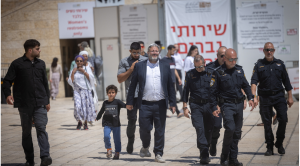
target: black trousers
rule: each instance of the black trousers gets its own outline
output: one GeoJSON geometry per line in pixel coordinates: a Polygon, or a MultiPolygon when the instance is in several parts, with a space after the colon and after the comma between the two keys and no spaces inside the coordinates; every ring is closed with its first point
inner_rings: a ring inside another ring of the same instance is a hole
{"type": "Polygon", "coordinates": [[[165,126],[166,120],[166,112],[167,106],[166,108],[165,100],[155,101],[156,102],[144,101],[143,99],[139,112],[139,116],[140,136],[142,142],[142,146],[147,149],[150,145],[151,139],[151,131],[153,128],[153,122],[154,124],[155,129],[154,136],[154,149],[153,151],[155,155],[160,154],[161,156],[163,155],[164,143],[165,126]]]}
{"type": "Polygon", "coordinates": [[[200,155],[203,157],[209,157],[209,155],[208,151],[211,140],[213,127],[214,123],[214,119],[213,116],[209,103],[205,104],[202,104],[190,103],[191,113],[191,117],[192,123],[196,131],[197,135],[197,147],[200,151],[200,155]]]}
{"type": "MultiPolygon", "coordinates": [[[[176,91],[179,91],[180,95],[180,99],[182,100],[182,96],[183,92],[182,85],[179,85],[179,82],[176,76],[176,91]]],[[[176,69],[179,76],[182,81],[182,75],[181,70],[176,69]]]]}
{"type": "Polygon", "coordinates": [[[229,155],[229,159],[237,159],[238,151],[238,143],[241,137],[242,132],[241,130],[243,123],[243,112],[244,102],[242,102],[237,104],[233,103],[224,103],[220,105],[223,118],[223,125],[225,129],[223,142],[222,153],[222,154],[227,155],[229,155]]]}
{"type": "Polygon", "coordinates": [[[42,107],[28,108],[19,108],[19,112],[21,121],[22,131],[22,144],[24,151],[26,160],[29,161],[34,161],[34,153],[31,129],[32,131],[32,118],[34,121],[37,135],[38,143],[38,144],[40,148],[40,158],[49,156],[49,150],[50,148],[48,140],[48,135],[46,131],[46,126],[48,121],[46,108],[43,105],[42,107]]]}
{"type": "Polygon", "coordinates": [[[215,117],[214,115],[214,125],[213,129],[212,136],[211,144],[217,144],[218,140],[218,139],[220,136],[220,130],[222,127],[222,114],[219,114],[219,117],[215,117]]]}
{"type": "Polygon", "coordinates": [[[137,114],[137,110],[138,110],[136,106],[136,104],[137,98],[134,98],[133,105],[133,109],[131,110],[127,110],[127,114],[128,124],[126,131],[127,136],[128,138],[128,142],[133,143],[134,143],[135,135],[136,126],[137,114]]]}
{"type": "Polygon", "coordinates": [[[286,126],[288,121],[287,112],[287,103],[283,92],[280,93],[272,96],[261,96],[259,97],[260,101],[260,105],[259,105],[261,117],[264,124],[265,138],[266,144],[267,142],[267,147],[273,148],[274,142],[274,136],[272,130],[272,124],[273,110],[273,106],[275,110],[276,110],[278,123],[278,128],[276,133],[276,137],[277,139],[275,145],[277,147],[281,146],[284,140],[285,136],[286,126]]]}

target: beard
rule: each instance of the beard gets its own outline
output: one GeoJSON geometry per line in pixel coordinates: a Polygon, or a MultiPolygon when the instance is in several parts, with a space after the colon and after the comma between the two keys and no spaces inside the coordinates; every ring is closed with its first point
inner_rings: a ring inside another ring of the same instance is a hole
{"type": "Polygon", "coordinates": [[[159,61],[158,60],[158,56],[156,57],[149,56],[149,60],[153,62],[159,61]]]}

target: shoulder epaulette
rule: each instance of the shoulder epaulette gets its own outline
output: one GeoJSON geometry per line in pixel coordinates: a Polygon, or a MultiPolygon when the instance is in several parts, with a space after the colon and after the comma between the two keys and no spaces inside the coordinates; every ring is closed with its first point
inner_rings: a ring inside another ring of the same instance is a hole
{"type": "Polygon", "coordinates": [[[255,64],[255,65],[262,60],[264,59],[258,59],[256,63],[255,64]]]}
{"type": "Polygon", "coordinates": [[[218,67],[214,69],[214,70],[218,72],[220,75],[224,75],[224,71],[221,67],[221,66],[218,67]]]}
{"type": "Polygon", "coordinates": [[[241,68],[243,67],[241,66],[237,64],[236,63],[236,67],[241,68]]]}

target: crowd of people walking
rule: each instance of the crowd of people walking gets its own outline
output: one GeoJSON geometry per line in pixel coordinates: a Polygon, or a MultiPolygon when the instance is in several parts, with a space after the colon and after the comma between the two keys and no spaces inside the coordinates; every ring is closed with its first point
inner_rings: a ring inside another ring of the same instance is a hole
{"type": "MultiPolygon", "coordinates": [[[[142,142],[142,146],[139,153],[140,157],[151,157],[150,146],[152,129],[155,128],[154,135],[154,146],[153,150],[155,162],[165,163],[164,155],[165,133],[167,111],[169,108],[174,115],[176,111],[178,119],[183,116],[190,118],[197,135],[196,141],[201,164],[208,164],[211,156],[216,156],[217,152],[216,145],[219,139],[222,122],[225,129],[220,159],[220,165],[225,166],[243,166],[238,160],[238,143],[241,138],[243,119],[243,111],[248,104],[252,110],[259,104],[260,113],[264,126],[265,141],[267,145],[266,157],[274,154],[274,145],[278,150],[278,154],[286,154],[283,145],[286,128],[288,106],[293,106],[292,87],[284,63],[274,57],[275,48],[271,42],[265,43],[263,51],[266,56],[255,63],[250,84],[247,80],[242,66],[237,64],[238,56],[234,49],[222,46],[217,50],[216,61],[207,64],[203,56],[199,54],[197,46],[191,46],[184,62],[179,54],[177,44],[167,46],[167,55],[161,55],[161,44],[157,42],[150,45],[146,49],[143,41],[131,43],[128,57],[121,59],[116,77],[119,83],[125,82],[126,104],[115,98],[118,91],[117,85],[110,85],[105,89],[108,99],[103,102],[102,107],[98,109],[98,100],[96,89],[100,62],[89,47],[87,42],[79,43],[80,51],[72,63],[67,80],[72,87],[74,95],[74,117],[77,122],[77,130],[83,129],[88,130],[88,124],[101,119],[104,132],[104,140],[108,158],[112,158],[112,151],[110,139],[110,135],[112,131],[115,145],[115,154],[113,159],[119,159],[121,150],[120,123],[120,108],[126,108],[128,122],[126,133],[128,139],[126,149],[127,153],[132,154],[134,149],[136,122],[139,122],[139,135],[142,142]],[[271,126],[275,108],[278,127],[275,140],[271,126]],[[176,91],[181,95],[179,101],[183,101],[183,109],[177,107],[176,91]],[[186,74],[183,88],[182,70],[186,74]],[[284,99],[286,90],[288,98],[284,99]]],[[[33,38],[24,43],[25,54],[12,62],[4,79],[2,89],[8,103],[19,109],[22,128],[22,144],[25,154],[26,166],[34,166],[34,153],[31,133],[32,125],[34,119],[40,150],[41,166],[51,165],[52,161],[49,152],[49,144],[46,126],[48,121],[47,113],[50,109],[50,99],[55,100],[58,93],[59,82],[62,77],[62,68],[58,63],[58,58],[54,58],[50,70],[51,91],[49,91],[45,62],[40,59],[40,43],[33,38]],[[14,83],[13,97],[11,93],[12,83],[14,83]]]]}

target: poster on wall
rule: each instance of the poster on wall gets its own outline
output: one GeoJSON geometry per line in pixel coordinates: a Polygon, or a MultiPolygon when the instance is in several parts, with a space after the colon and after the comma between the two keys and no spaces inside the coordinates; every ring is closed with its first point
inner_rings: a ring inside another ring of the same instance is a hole
{"type": "Polygon", "coordinates": [[[166,29],[167,45],[178,43],[179,47],[179,52],[184,59],[188,52],[191,45],[196,45],[198,48],[199,54],[203,56],[207,63],[215,60],[216,58],[217,51],[220,46],[225,46],[228,48],[232,48],[232,28],[231,13],[230,0],[216,0],[212,1],[194,0],[179,1],[175,0],[165,0],[165,11],[166,29]]]}
{"type": "Polygon", "coordinates": [[[129,49],[132,42],[135,42],[142,41],[146,43],[148,42],[147,23],[147,11],[144,7],[143,5],[127,5],[129,6],[124,6],[121,8],[120,15],[120,26],[121,42],[124,45],[125,49],[129,49]]]}
{"type": "Polygon", "coordinates": [[[292,94],[299,94],[299,68],[288,68],[287,70],[291,84],[293,88],[292,90],[292,94]]]}
{"type": "Polygon", "coordinates": [[[94,38],[94,26],[93,9],[95,6],[95,2],[77,2],[73,3],[58,3],[58,7],[59,29],[59,38],[62,39],[83,38],[94,38]]]}
{"type": "Polygon", "coordinates": [[[260,48],[267,42],[273,41],[274,46],[278,46],[279,43],[283,42],[283,7],[276,2],[269,2],[263,3],[257,2],[259,3],[253,3],[243,4],[242,7],[237,7],[237,29],[238,43],[243,44],[243,48],[260,48]]]}
{"type": "Polygon", "coordinates": [[[125,4],[125,0],[95,0],[96,6],[97,7],[104,7],[113,6],[117,6],[124,5],[125,4]]]}

